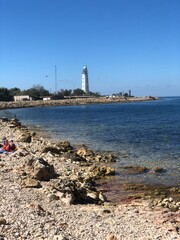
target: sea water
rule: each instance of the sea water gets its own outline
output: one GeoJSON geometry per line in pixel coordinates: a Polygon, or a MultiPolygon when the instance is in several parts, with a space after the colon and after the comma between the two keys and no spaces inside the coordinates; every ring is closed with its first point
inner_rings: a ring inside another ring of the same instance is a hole
{"type": "Polygon", "coordinates": [[[74,144],[84,144],[95,150],[108,151],[114,152],[117,156],[117,162],[112,166],[116,168],[117,174],[113,181],[117,182],[124,181],[170,185],[180,185],[180,97],[165,97],[155,101],[145,102],[123,103],[71,106],[43,107],[18,109],[8,110],[8,113],[15,115],[23,124],[39,126],[48,132],[49,136],[55,140],[67,140],[74,144]],[[149,169],[149,173],[129,175],[124,175],[121,170],[125,166],[138,166],[136,165],[144,166],[149,169]],[[156,175],[152,173],[157,166],[165,169],[164,173],[156,175]]]}

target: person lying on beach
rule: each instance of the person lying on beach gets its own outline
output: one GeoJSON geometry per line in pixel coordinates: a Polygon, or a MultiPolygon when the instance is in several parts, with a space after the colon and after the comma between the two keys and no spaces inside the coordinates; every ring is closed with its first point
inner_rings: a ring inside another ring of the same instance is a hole
{"type": "Polygon", "coordinates": [[[5,153],[12,152],[16,150],[16,147],[13,141],[13,140],[8,141],[7,138],[5,142],[5,143],[1,149],[0,148],[0,153],[5,153]]]}

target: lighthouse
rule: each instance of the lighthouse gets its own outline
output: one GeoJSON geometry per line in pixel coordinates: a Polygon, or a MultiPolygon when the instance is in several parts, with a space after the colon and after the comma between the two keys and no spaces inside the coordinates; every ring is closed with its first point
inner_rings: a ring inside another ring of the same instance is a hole
{"type": "Polygon", "coordinates": [[[88,76],[88,72],[86,64],[83,68],[82,73],[82,89],[87,95],[89,92],[89,87],[88,76]]]}

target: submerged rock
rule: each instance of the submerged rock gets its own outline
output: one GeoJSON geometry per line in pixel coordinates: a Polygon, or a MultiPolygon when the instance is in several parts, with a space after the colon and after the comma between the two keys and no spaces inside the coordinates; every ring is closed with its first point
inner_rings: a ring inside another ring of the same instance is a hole
{"type": "Polygon", "coordinates": [[[154,173],[165,173],[166,171],[164,168],[158,167],[154,169],[154,173]]]}
{"type": "Polygon", "coordinates": [[[142,166],[125,166],[127,167],[123,167],[122,169],[125,174],[139,174],[148,172],[148,169],[146,167],[142,166]]]}

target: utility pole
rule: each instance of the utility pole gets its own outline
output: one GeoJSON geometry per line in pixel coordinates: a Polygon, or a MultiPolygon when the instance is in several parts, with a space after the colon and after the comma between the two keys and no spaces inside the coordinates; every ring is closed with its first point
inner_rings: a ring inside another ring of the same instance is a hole
{"type": "Polygon", "coordinates": [[[57,68],[55,64],[55,93],[57,93],[57,68]]]}

